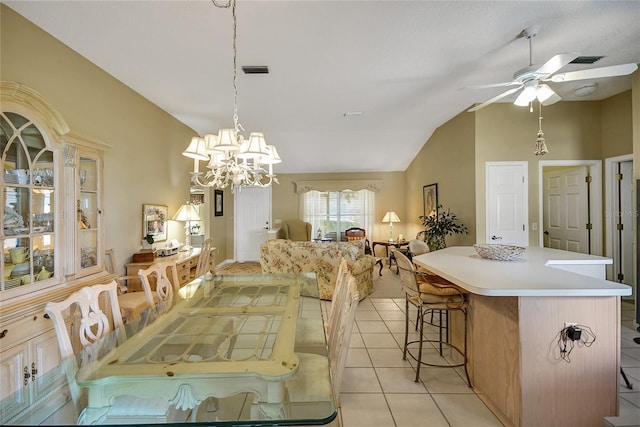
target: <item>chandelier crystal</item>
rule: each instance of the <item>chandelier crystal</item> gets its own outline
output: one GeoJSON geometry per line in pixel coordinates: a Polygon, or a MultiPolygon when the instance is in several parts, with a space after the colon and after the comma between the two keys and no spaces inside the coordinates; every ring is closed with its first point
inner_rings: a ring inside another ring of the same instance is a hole
{"type": "Polygon", "coordinates": [[[236,45],[237,33],[236,0],[230,0],[227,4],[221,5],[212,0],[215,7],[226,8],[231,6],[233,21],[233,78],[234,112],[233,117],[234,127],[230,129],[220,129],[217,135],[213,134],[192,138],[183,155],[194,160],[194,167],[191,173],[191,182],[195,185],[203,187],[213,187],[221,189],[231,185],[232,191],[238,186],[260,186],[265,187],[278,182],[277,178],[273,171],[273,165],[282,162],[275,147],[266,143],[264,136],[261,132],[252,132],[246,140],[242,134],[244,129],[238,121],[237,94],[237,49],[236,45]],[[200,171],[200,161],[206,161],[206,171],[200,171]]]}

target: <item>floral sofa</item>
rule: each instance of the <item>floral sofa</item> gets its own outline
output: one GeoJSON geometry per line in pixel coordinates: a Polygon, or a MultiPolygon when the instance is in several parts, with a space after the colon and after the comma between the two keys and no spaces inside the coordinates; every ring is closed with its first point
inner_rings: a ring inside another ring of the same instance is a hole
{"type": "Polygon", "coordinates": [[[364,240],[348,242],[334,242],[328,243],[291,241],[283,239],[269,240],[261,246],[260,261],[263,273],[301,273],[312,272],[316,273],[318,284],[318,289],[311,288],[302,290],[303,296],[312,296],[331,301],[336,281],[340,261],[343,257],[347,259],[352,274],[356,279],[361,299],[371,293],[373,286],[373,271],[376,261],[373,256],[364,254],[364,240]]]}

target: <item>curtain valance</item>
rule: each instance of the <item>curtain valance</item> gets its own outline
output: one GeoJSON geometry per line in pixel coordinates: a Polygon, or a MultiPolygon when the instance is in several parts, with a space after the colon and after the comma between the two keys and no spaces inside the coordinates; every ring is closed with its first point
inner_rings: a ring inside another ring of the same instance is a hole
{"type": "Polygon", "coordinates": [[[364,189],[372,191],[378,191],[382,186],[382,180],[333,180],[331,181],[295,181],[296,187],[296,193],[301,194],[312,190],[324,192],[333,191],[342,191],[347,190],[358,191],[364,189]]]}

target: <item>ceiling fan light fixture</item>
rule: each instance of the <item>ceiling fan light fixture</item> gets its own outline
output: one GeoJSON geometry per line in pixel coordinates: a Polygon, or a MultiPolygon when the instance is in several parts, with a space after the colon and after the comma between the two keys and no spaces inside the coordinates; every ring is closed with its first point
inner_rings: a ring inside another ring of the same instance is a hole
{"type": "Polygon", "coordinates": [[[594,93],[597,89],[598,84],[594,82],[581,86],[574,90],[574,94],[578,97],[583,97],[588,96],[594,93]]]}
{"type": "Polygon", "coordinates": [[[536,97],[536,88],[532,85],[525,85],[525,86],[521,94],[517,98],[514,103],[515,105],[520,106],[528,106],[536,97]]]}
{"type": "Polygon", "coordinates": [[[540,85],[536,90],[536,96],[539,102],[543,103],[547,100],[554,95],[554,91],[550,89],[547,85],[540,85]]]}

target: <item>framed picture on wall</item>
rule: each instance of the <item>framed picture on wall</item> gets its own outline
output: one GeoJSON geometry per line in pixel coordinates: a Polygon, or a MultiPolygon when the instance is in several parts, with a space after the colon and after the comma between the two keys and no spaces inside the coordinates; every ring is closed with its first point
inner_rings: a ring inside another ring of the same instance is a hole
{"type": "Polygon", "coordinates": [[[142,238],[145,238],[148,234],[152,236],[155,242],[167,240],[167,213],[168,209],[167,206],[161,205],[143,204],[142,225],[142,238]]]}
{"type": "Polygon", "coordinates": [[[214,190],[214,215],[217,216],[223,216],[223,191],[221,190],[214,190]]]}
{"type": "Polygon", "coordinates": [[[436,215],[437,217],[438,211],[438,189],[437,183],[436,183],[423,186],[423,200],[424,216],[436,215]]]}

